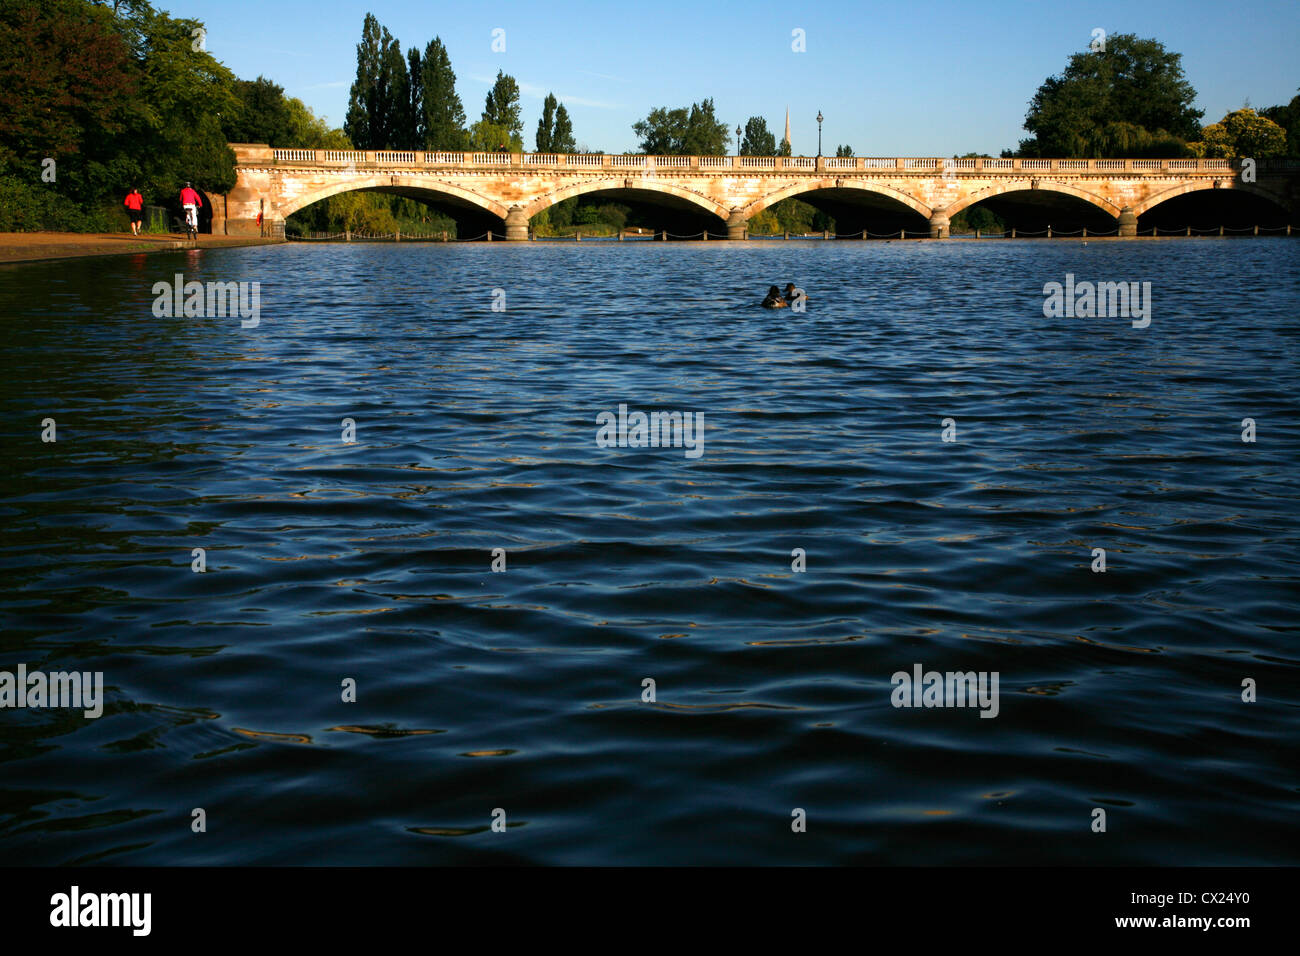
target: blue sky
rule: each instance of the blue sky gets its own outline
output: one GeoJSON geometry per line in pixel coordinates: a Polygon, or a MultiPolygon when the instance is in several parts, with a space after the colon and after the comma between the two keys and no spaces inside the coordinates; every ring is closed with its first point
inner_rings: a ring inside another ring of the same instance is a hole
{"type": "Polygon", "coordinates": [[[1009,0],[898,3],[816,2],[799,9],[790,3],[621,2],[436,3],[429,0],[154,0],[175,15],[200,18],[208,27],[207,48],[243,78],[264,74],[340,126],[345,113],[362,21],[372,11],[406,49],[439,35],[448,49],[468,118],[475,121],[498,68],[516,77],[523,92],[525,140],[530,149],[544,94],[552,90],[569,107],[579,145],[612,152],[636,149],[631,124],[656,106],[679,106],[713,96],[719,117],[733,129],[752,115],[763,115],[779,139],[788,105],[795,153],[813,155],[817,147],[817,112],[824,113],[824,151],[846,142],[860,155],[948,155],[975,150],[995,154],[1019,141],[1027,103],[1042,80],[1063,69],[1071,53],[1087,48],[1095,28],[1157,38],[1182,59],[1208,123],[1248,101],[1255,108],[1288,102],[1300,86],[1300,4],[1293,0],[1256,0],[1241,4],[1188,0],[1161,0],[1063,4],[1009,0]],[[505,53],[492,52],[492,30],[505,29],[505,53]],[[792,30],[804,30],[807,52],[792,52],[792,30]]]}

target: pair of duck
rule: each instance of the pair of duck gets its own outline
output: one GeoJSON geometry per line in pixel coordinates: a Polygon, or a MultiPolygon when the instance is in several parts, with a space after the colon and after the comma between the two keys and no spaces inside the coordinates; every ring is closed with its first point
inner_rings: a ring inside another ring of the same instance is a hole
{"type": "Polygon", "coordinates": [[[765,308],[775,309],[787,307],[799,295],[805,304],[808,300],[807,295],[792,283],[787,283],[783,294],[775,285],[770,287],[766,297],[761,304],[765,308]]]}

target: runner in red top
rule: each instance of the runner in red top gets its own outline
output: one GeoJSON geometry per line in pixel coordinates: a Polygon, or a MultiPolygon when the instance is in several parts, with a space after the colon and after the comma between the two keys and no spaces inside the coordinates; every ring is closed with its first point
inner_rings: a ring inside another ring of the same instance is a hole
{"type": "Polygon", "coordinates": [[[123,201],[130,217],[133,235],[138,235],[141,227],[143,200],[138,188],[133,188],[123,201]]]}

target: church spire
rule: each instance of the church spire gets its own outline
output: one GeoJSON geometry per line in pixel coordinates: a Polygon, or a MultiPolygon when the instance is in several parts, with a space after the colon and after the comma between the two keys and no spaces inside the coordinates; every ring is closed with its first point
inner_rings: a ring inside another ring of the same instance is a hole
{"type": "Polygon", "coordinates": [[[789,108],[787,107],[785,122],[785,133],[783,142],[788,146],[791,142],[789,112],[789,108]]]}

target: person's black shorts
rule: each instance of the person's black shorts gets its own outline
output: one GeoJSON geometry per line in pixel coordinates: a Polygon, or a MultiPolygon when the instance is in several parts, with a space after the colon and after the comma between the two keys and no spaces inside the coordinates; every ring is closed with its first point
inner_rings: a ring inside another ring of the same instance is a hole
{"type": "Polygon", "coordinates": [[[128,209],[130,219],[133,223],[142,221],[142,211],[140,210],[128,209]]]}

